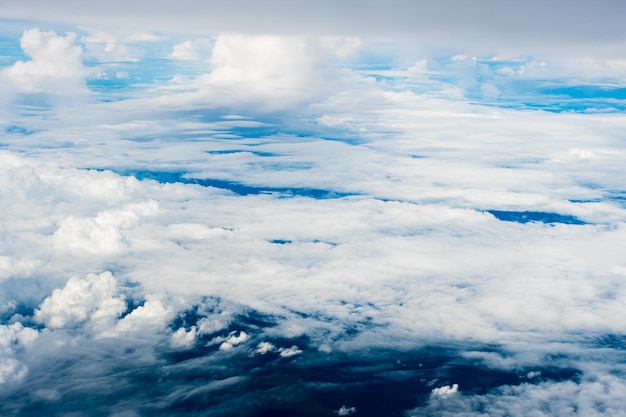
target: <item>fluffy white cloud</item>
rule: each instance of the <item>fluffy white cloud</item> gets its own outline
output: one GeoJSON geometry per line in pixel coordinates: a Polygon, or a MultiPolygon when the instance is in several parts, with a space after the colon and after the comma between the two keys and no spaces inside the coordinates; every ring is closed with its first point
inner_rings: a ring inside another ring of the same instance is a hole
{"type": "Polygon", "coordinates": [[[44,324],[49,328],[75,327],[91,319],[95,324],[115,320],[126,308],[126,302],[118,296],[117,281],[110,272],[104,272],[99,275],[90,274],[83,278],[73,277],[69,279],[64,288],[55,290],[50,297],[46,298],[39,308],[35,312],[34,318],[36,322],[44,324]]]}
{"type": "Polygon", "coordinates": [[[4,384],[10,382],[18,381],[22,379],[26,375],[27,369],[25,365],[17,360],[12,358],[0,358],[0,384],[4,384]]]}
{"type": "Polygon", "coordinates": [[[241,330],[237,336],[236,332],[232,332],[220,345],[219,350],[229,350],[236,346],[245,342],[250,338],[247,333],[241,330]]]}
{"type": "Polygon", "coordinates": [[[296,346],[294,344],[294,346],[287,348],[283,348],[279,349],[279,352],[281,357],[288,358],[302,354],[303,351],[296,346]]]}
{"type": "Polygon", "coordinates": [[[263,341],[265,342],[260,342],[257,346],[255,352],[259,354],[265,354],[273,351],[277,348],[272,343],[263,341]]]}
{"type": "MultiPolygon", "coordinates": [[[[125,334],[136,334],[153,335],[164,330],[169,322],[175,317],[175,309],[158,296],[152,295],[148,295],[144,304],[137,307],[117,322],[115,326],[102,333],[102,336],[115,338],[125,334]]],[[[184,335],[179,335],[177,338],[184,335]]]]}
{"type": "Polygon", "coordinates": [[[445,399],[449,397],[458,392],[458,384],[454,384],[452,385],[448,385],[432,389],[431,396],[445,399]]]}
{"type": "Polygon", "coordinates": [[[7,325],[0,325],[0,386],[12,382],[14,383],[24,378],[27,374],[28,368],[24,363],[15,357],[16,353],[32,344],[37,338],[39,334],[36,330],[25,328],[20,322],[7,325]]]}
{"type": "Polygon", "coordinates": [[[58,229],[51,237],[54,246],[60,249],[77,249],[92,253],[111,253],[119,250],[127,246],[127,242],[122,232],[123,229],[128,229],[139,224],[140,216],[153,215],[158,209],[158,204],[154,201],[130,205],[122,209],[99,212],[95,218],[88,218],[69,216],[62,221],[58,229]]]}
{"type": "Polygon", "coordinates": [[[171,345],[176,348],[188,348],[194,345],[197,331],[197,326],[192,326],[188,332],[185,328],[180,328],[172,334],[171,345]]]}
{"type": "Polygon", "coordinates": [[[7,68],[3,69],[0,75],[4,81],[20,92],[32,93],[77,94],[86,92],[85,78],[88,72],[82,61],[82,51],[80,46],[75,45],[76,37],[75,33],[69,33],[63,36],[51,31],[43,32],[36,28],[25,31],[22,36],[20,44],[23,50],[31,59],[27,61],[19,61],[7,68]]]}
{"type": "Polygon", "coordinates": [[[357,412],[357,411],[356,407],[350,407],[343,405],[345,406],[340,407],[340,409],[336,410],[336,414],[339,416],[348,416],[353,414],[357,412]]]}
{"type": "Polygon", "coordinates": [[[227,106],[262,106],[263,111],[289,108],[298,103],[305,103],[330,91],[338,75],[322,63],[333,57],[345,57],[355,50],[360,44],[358,40],[350,38],[312,38],[297,36],[253,36],[237,34],[224,34],[217,37],[210,60],[211,72],[200,79],[202,87],[212,100],[227,106]]]}

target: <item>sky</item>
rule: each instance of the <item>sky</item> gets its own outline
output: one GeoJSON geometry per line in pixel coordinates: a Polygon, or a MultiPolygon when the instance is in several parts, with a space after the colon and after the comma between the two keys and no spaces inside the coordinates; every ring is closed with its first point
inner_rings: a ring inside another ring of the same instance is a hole
{"type": "Polygon", "coordinates": [[[623,180],[626,163],[626,30],[620,21],[626,5],[618,1],[437,2],[373,1],[268,2],[112,1],[90,5],[69,1],[4,1],[0,14],[0,414],[10,416],[385,416],[624,416],[626,315],[626,191],[623,180]]]}

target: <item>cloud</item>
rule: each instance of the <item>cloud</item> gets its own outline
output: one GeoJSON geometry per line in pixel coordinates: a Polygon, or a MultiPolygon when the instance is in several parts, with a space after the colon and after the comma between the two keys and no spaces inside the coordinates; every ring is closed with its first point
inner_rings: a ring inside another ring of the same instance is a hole
{"type": "Polygon", "coordinates": [[[569,381],[556,383],[552,382],[543,383],[538,385],[524,384],[517,386],[505,386],[484,395],[458,395],[442,400],[438,397],[434,398],[428,406],[417,409],[407,415],[413,416],[449,416],[462,414],[468,416],[501,415],[509,415],[514,417],[531,415],[542,416],[567,415],[576,416],[618,416],[622,414],[622,403],[618,399],[625,393],[626,387],[621,377],[610,375],[606,375],[586,380],[579,383],[569,381]]]}
{"type": "MultiPolygon", "coordinates": [[[[85,45],[86,51],[86,55],[94,57],[100,61],[122,61],[137,62],[142,53],[141,51],[129,45],[125,39],[121,39],[116,35],[98,30],[91,30],[88,35],[81,38],[81,42],[85,45]]],[[[135,38],[135,37],[130,38],[135,41],[144,41],[143,37],[135,38]]],[[[151,40],[149,37],[144,40],[151,40]]]]}
{"type": "Polygon", "coordinates": [[[273,344],[269,342],[261,342],[257,345],[256,352],[256,353],[261,354],[266,354],[266,353],[274,351],[276,347],[273,344]]]}
{"type": "Polygon", "coordinates": [[[99,212],[95,218],[88,218],[69,216],[62,221],[58,229],[51,237],[54,246],[61,249],[75,249],[93,253],[110,253],[118,251],[128,245],[122,231],[122,230],[131,228],[138,224],[141,216],[151,215],[158,211],[158,204],[154,201],[131,205],[119,210],[111,210],[99,212]]]}
{"type": "Polygon", "coordinates": [[[172,52],[169,56],[172,58],[186,60],[197,59],[197,55],[195,51],[193,41],[185,41],[175,45],[172,52]]]}
{"type": "Polygon", "coordinates": [[[5,384],[18,382],[24,378],[28,371],[28,367],[22,362],[16,358],[16,354],[23,350],[33,343],[38,338],[38,331],[29,328],[25,328],[20,322],[8,325],[0,324],[0,387],[5,384]]]}
{"type": "Polygon", "coordinates": [[[174,309],[158,296],[148,294],[144,304],[137,307],[132,311],[117,322],[114,328],[111,328],[107,331],[102,333],[103,336],[114,338],[124,334],[138,334],[151,335],[165,330],[167,325],[174,317],[175,313],[174,309]]]}
{"type": "Polygon", "coordinates": [[[219,349],[224,351],[233,349],[233,347],[245,342],[249,339],[249,337],[246,332],[240,330],[239,335],[235,335],[235,332],[232,332],[220,345],[219,349]]]}
{"type": "Polygon", "coordinates": [[[284,109],[300,103],[305,103],[321,97],[330,90],[338,75],[322,64],[323,60],[333,57],[339,58],[347,55],[360,45],[358,40],[343,38],[312,38],[297,36],[255,36],[236,34],[222,34],[217,37],[210,58],[211,72],[199,79],[201,91],[204,90],[212,100],[217,100],[222,106],[236,105],[261,106],[266,110],[284,109]]]}
{"type": "Polygon", "coordinates": [[[303,351],[296,346],[295,345],[289,348],[283,348],[279,349],[279,353],[281,357],[288,358],[302,354],[303,351]]]}
{"type": "Polygon", "coordinates": [[[153,2],[148,9],[140,2],[123,2],[116,0],[106,5],[93,5],[87,11],[74,0],[65,0],[55,3],[54,7],[40,1],[23,3],[16,0],[6,2],[1,17],[17,19],[33,19],[94,25],[110,28],[142,28],[148,32],[156,27],[163,31],[208,33],[241,32],[261,34],[300,34],[404,38],[413,43],[419,42],[428,47],[439,46],[477,50],[494,49],[518,50],[543,49],[575,51],[602,53],[607,50],[619,53],[619,47],[626,39],[619,17],[625,9],[623,3],[617,0],[604,0],[592,6],[583,1],[553,1],[548,4],[536,0],[513,4],[484,0],[463,4],[450,0],[438,2],[395,0],[383,3],[373,0],[356,2],[352,1],[337,3],[329,0],[319,1],[314,4],[292,3],[281,0],[265,2],[261,5],[251,0],[233,1],[226,6],[215,1],[208,1],[201,4],[186,0],[175,5],[165,1],[153,2]],[[125,9],[123,16],[113,11],[125,9]]]}
{"type": "Polygon", "coordinates": [[[118,297],[117,281],[110,272],[105,272],[99,275],[89,274],[83,279],[75,277],[70,278],[64,288],[55,290],[41,305],[35,312],[34,317],[35,321],[53,329],[77,326],[89,320],[94,322],[113,321],[126,309],[126,302],[118,297]]]}
{"type": "Polygon", "coordinates": [[[197,332],[196,326],[192,326],[188,332],[185,328],[180,328],[172,334],[172,339],[171,343],[173,347],[178,348],[190,348],[194,344],[197,332]]]}
{"type": "Polygon", "coordinates": [[[80,46],[75,45],[76,37],[75,33],[69,33],[64,36],[58,35],[52,31],[43,32],[36,28],[25,31],[22,36],[20,43],[21,48],[31,59],[27,61],[18,61],[11,66],[3,69],[0,75],[17,92],[27,93],[80,94],[87,92],[85,81],[88,71],[82,61],[82,51],[80,46]]]}
{"type": "Polygon", "coordinates": [[[22,363],[12,358],[0,358],[0,384],[4,384],[8,382],[18,381],[22,379],[26,375],[27,369],[22,363]]]}
{"type": "Polygon", "coordinates": [[[354,407],[348,407],[344,405],[337,410],[336,413],[339,416],[346,416],[351,415],[357,412],[357,409],[354,407]]]}
{"type": "Polygon", "coordinates": [[[431,393],[431,396],[440,398],[445,399],[449,397],[458,392],[458,384],[454,384],[452,385],[448,385],[437,388],[434,388],[431,393]]]}

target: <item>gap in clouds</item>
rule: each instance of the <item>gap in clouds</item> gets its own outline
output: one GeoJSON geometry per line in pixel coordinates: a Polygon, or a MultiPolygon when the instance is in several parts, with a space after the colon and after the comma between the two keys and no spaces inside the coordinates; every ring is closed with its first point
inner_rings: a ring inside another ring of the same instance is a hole
{"type": "Polygon", "coordinates": [[[549,224],[560,223],[564,224],[581,225],[588,224],[574,216],[568,215],[563,215],[556,213],[529,211],[516,211],[494,210],[486,210],[486,212],[490,213],[500,220],[522,223],[533,222],[539,222],[549,224]]]}
{"type": "Polygon", "coordinates": [[[154,180],[162,184],[175,183],[199,185],[203,187],[212,187],[230,191],[241,196],[278,193],[281,197],[308,197],[316,199],[339,198],[350,196],[355,194],[312,188],[280,187],[263,187],[249,186],[243,183],[239,183],[216,179],[210,179],[193,178],[190,173],[180,172],[166,172],[144,171],[129,170],[125,171],[113,171],[120,175],[127,176],[132,176],[140,180],[154,180]]]}

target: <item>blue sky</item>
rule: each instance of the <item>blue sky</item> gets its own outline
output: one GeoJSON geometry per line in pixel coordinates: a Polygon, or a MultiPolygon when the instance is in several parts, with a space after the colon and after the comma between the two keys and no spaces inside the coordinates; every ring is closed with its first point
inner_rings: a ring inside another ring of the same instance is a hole
{"type": "Polygon", "coordinates": [[[0,415],[99,415],[109,417],[223,415],[364,415],[621,415],[626,395],[624,348],[626,214],[625,187],[626,31],[619,20],[625,9],[621,2],[474,2],[472,8],[460,2],[319,2],[309,5],[286,2],[151,2],[150,8],[139,2],[111,2],[86,6],[70,2],[6,2],[0,17],[0,415]]]}

